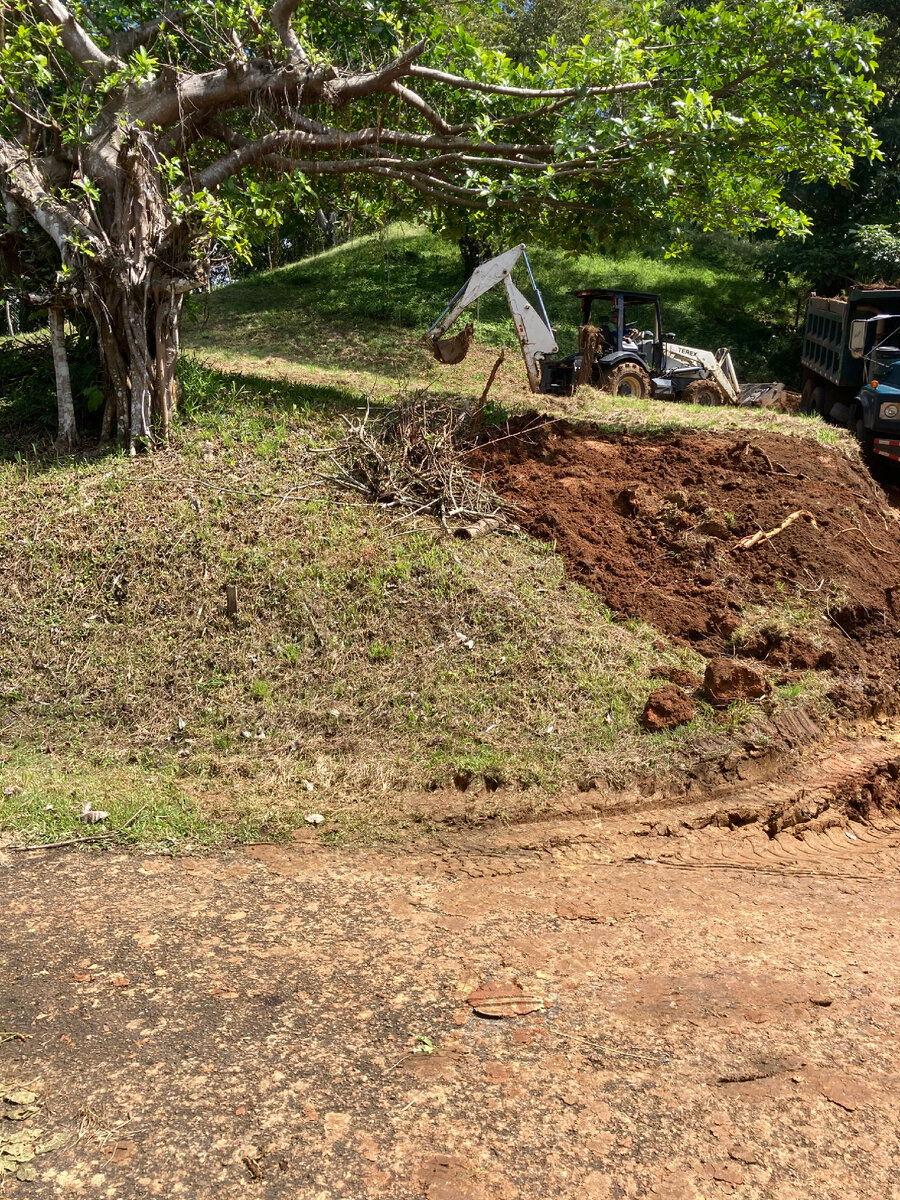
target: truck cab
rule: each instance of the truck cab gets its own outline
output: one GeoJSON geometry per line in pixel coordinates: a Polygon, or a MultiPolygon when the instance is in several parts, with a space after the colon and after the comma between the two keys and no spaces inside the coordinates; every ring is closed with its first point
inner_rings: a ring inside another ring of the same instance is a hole
{"type": "Polygon", "coordinates": [[[663,344],[661,333],[660,297],[656,294],[623,291],[615,289],[585,289],[574,292],[581,302],[581,325],[586,326],[592,324],[606,329],[610,335],[603,361],[612,365],[616,362],[637,360],[654,374],[662,370],[663,344]]]}
{"type": "Polygon", "coordinates": [[[863,384],[852,412],[856,432],[867,451],[900,464],[900,315],[880,313],[852,321],[850,331],[850,353],[863,361],[863,384]]]}
{"type": "Polygon", "coordinates": [[[728,349],[709,352],[678,344],[674,334],[663,335],[659,294],[611,288],[593,288],[574,291],[581,304],[581,345],[578,353],[561,358],[543,358],[540,392],[571,394],[580,383],[589,383],[609,393],[637,399],[650,396],[709,404],[738,403],[741,391],[728,349]],[[595,340],[586,343],[585,333],[595,340]]]}
{"type": "Polygon", "coordinates": [[[660,297],[656,294],[606,288],[578,289],[572,294],[580,300],[581,329],[595,329],[602,341],[591,349],[592,360],[582,369],[584,351],[561,358],[544,360],[540,390],[545,393],[571,394],[579,383],[589,382],[596,386],[611,386],[615,393],[639,398],[653,393],[653,377],[660,372],[663,361],[663,342],[661,334],[660,297]]]}
{"type": "Polygon", "coordinates": [[[874,286],[853,288],[845,297],[830,298],[813,296],[808,300],[802,356],[804,372],[801,412],[818,414],[833,423],[845,426],[859,438],[867,454],[900,465],[900,289],[874,286]]]}

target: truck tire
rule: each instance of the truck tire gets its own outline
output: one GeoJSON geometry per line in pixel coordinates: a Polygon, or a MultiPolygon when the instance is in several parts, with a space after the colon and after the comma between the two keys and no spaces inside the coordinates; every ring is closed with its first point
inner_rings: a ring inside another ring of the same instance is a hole
{"type": "Polygon", "coordinates": [[[806,378],[802,384],[800,410],[801,414],[809,416],[814,414],[815,410],[812,406],[812,395],[814,388],[814,384],[812,379],[806,378]]]}
{"type": "Polygon", "coordinates": [[[820,377],[809,371],[805,371],[801,392],[800,412],[804,415],[811,416],[815,415],[824,416],[826,411],[826,389],[825,382],[820,377]]]}
{"type": "Polygon", "coordinates": [[[720,387],[714,380],[702,379],[690,383],[681,394],[682,402],[708,406],[723,406],[728,405],[729,401],[720,387]]]}
{"type": "Polygon", "coordinates": [[[602,391],[615,396],[623,396],[636,399],[649,397],[651,391],[650,377],[646,370],[634,363],[624,363],[600,372],[598,386],[602,391]]]}
{"type": "Polygon", "coordinates": [[[873,453],[874,435],[865,425],[863,410],[861,405],[857,404],[852,407],[848,423],[848,430],[858,440],[863,458],[870,467],[875,456],[873,453]]]}

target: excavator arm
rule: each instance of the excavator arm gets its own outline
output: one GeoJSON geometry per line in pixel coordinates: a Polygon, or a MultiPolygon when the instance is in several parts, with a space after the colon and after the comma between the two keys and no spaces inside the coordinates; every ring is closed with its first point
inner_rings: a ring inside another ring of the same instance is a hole
{"type": "Polygon", "coordinates": [[[438,361],[446,362],[460,361],[468,347],[467,341],[461,353],[457,339],[444,340],[443,336],[470,305],[496,285],[503,284],[519,341],[532,393],[540,390],[540,357],[557,352],[558,347],[528,261],[523,243],[479,265],[424,337],[438,361]],[[524,259],[537,301],[537,307],[531,304],[512,281],[512,271],[520,258],[524,259]]]}

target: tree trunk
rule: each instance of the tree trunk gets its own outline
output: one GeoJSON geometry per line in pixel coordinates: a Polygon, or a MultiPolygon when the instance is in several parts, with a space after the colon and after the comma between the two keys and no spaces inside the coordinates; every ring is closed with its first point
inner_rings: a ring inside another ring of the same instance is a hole
{"type": "Polygon", "coordinates": [[[459,239],[458,244],[466,279],[470,276],[479,265],[490,257],[492,252],[489,240],[477,233],[468,232],[459,239]]]}
{"type": "Polygon", "coordinates": [[[65,318],[63,306],[52,306],[49,310],[49,326],[56,382],[58,413],[58,428],[54,448],[61,453],[70,453],[76,449],[79,443],[76,425],[70,375],[65,343],[65,318]]]}
{"type": "Polygon", "coordinates": [[[88,263],[87,300],[98,331],[98,344],[107,384],[107,398],[101,437],[117,437],[133,453],[167,438],[177,397],[175,375],[182,294],[176,290],[166,263],[182,261],[189,249],[177,227],[173,229],[154,162],[154,151],[144,132],[128,130],[118,159],[119,181],[110,233],[112,242],[123,250],[116,260],[99,263],[94,273],[88,263]]]}
{"type": "Polygon", "coordinates": [[[108,286],[101,291],[95,286],[91,309],[98,331],[98,343],[107,386],[107,398],[101,434],[102,439],[115,437],[134,452],[149,448],[168,437],[176,403],[176,367],[179,345],[179,331],[182,296],[147,287],[126,290],[108,286]]]}

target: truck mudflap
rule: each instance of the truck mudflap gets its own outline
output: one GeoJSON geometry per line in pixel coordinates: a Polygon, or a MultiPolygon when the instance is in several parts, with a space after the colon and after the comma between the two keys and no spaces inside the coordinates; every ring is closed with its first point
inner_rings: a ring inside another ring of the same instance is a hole
{"type": "Polygon", "coordinates": [[[877,455],[895,462],[900,463],[900,440],[875,437],[872,441],[872,452],[877,455]]]}

